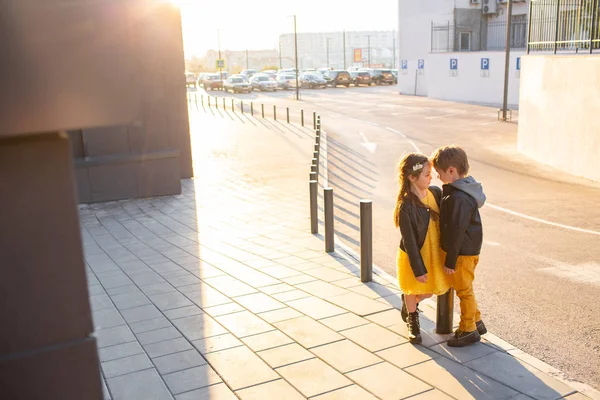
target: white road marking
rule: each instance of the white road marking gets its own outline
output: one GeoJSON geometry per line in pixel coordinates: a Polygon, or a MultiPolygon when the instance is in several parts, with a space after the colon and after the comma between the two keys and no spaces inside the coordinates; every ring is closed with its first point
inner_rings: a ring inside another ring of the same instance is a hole
{"type": "Polygon", "coordinates": [[[501,244],[499,242],[484,240],[484,243],[488,245],[498,247],[496,246],[501,246],[501,244]]]}
{"type": "Polygon", "coordinates": [[[543,260],[546,262],[551,264],[551,266],[538,269],[537,271],[557,276],[561,278],[565,278],[573,282],[596,285],[600,286],[600,263],[589,262],[580,264],[569,264],[553,260],[543,260]]]}
{"type": "Polygon", "coordinates": [[[370,142],[366,136],[362,131],[359,131],[359,135],[361,136],[362,140],[361,145],[363,146],[369,151],[374,154],[376,150],[377,146],[377,142],[370,142]]]}

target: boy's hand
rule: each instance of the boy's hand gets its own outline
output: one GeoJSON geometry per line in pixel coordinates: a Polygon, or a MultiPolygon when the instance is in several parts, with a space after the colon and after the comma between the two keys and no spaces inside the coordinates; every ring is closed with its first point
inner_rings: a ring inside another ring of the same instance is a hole
{"type": "Polygon", "coordinates": [[[444,266],[444,270],[445,274],[446,274],[450,275],[455,274],[455,270],[453,269],[447,268],[449,267],[444,266]]]}
{"type": "Polygon", "coordinates": [[[416,278],[417,281],[421,283],[426,283],[427,281],[427,274],[424,274],[424,275],[417,277],[416,278]]]}

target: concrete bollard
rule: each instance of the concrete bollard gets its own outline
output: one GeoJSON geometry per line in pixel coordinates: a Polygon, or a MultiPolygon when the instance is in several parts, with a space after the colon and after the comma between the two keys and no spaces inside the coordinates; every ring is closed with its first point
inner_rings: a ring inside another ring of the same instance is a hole
{"type": "Polygon", "coordinates": [[[361,278],[361,282],[368,282],[372,281],[373,248],[372,239],[373,238],[372,231],[372,200],[360,200],[360,258],[361,278]]]}
{"type": "Polygon", "coordinates": [[[301,126],[304,127],[304,113],[303,109],[299,110],[301,111],[301,126]]]}
{"type": "Polygon", "coordinates": [[[453,332],[453,321],[454,299],[454,289],[450,288],[449,291],[442,295],[437,297],[436,322],[436,327],[435,332],[439,334],[449,334],[453,332]]]}
{"type": "Polygon", "coordinates": [[[310,198],[310,215],[311,233],[314,234],[318,233],[318,207],[317,196],[318,184],[317,180],[309,180],[310,198]]]}
{"type": "Polygon", "coordinates": [[[265,118],[264,108],[264,104],[261,103],[261,108],[262,118],[265,118]]]}
{"type": "Polygon", "coordinates": [[[274,118],[275,122],[277,120],[276,105],[273,105],[274,118]]]}
{"type": "Polygon", "coordinates": [[[333,195],[333,188],[324,188],[324,202],[325,236],[325,252],[334,252],[334,218],[333,195]]]}
{"type": "Polygon", "coordinates": [[[288,125],[290,122],[290,120],[289,107],[286,107],[286,118],[288,125]]]}

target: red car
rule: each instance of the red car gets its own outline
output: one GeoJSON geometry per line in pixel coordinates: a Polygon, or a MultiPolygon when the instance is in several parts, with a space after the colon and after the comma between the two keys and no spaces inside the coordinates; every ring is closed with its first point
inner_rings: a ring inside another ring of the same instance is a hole
{"type": "Polygon", "coordinates": [[[204,88],[207,92],[209,90],[222,89],[223,87],[223,82],[225,79],[225,77],[221,78],[221,74],[207,74],[207,75],[203,77],[202,84],[204,88]]]}

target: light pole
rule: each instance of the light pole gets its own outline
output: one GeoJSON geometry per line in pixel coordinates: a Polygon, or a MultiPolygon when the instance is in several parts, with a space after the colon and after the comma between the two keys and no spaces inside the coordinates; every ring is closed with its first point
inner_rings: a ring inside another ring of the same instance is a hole
{"type": "Polygon", "coordinates": [[[326,38],[326,54],[327,66],[328,70],[330,68],[329,55],[329,48],[330,38],[326,38]]]}
{"type": "Polygon", "coordinates": [[[395,28],[393,31],[393,69],[397,68],[396,67],[396,41],[395,28]]]}
{"type": "Polygon", "coordinates": [[[246,58],[246,69],[249,69],[249,61],[248,50],[247,48],[245,52],[246,58]]]}
{"type": "Polygon", "coordinates": [[[221,57],[220,38],[220,29],[218,29],[218,56],[219,62],[218,60],[219,66],[220,77],[221,89],[223,86],[223,79],[221,63],[221,57]]]}
{"type": "Polygon", "coordinates": [[[345,28],[343,31],[343,57],[344,65],[344,69],[345,71],[347,67],[346,58],[346,39],[345,28]]]}
{"type": "Polygon", "coordinates": [[[368,39],[368,56],[367,54],[368,60],[368,66],[366,67],[370,68],[371,66],[371,54],[370,39],[371,35],[366,35],[368,39]]]}
{"type": "Polygon", "coordinates": [[[502,121],[507,121],[507,112],[508,90],[509,77],[510,61],[511,32],[512,8],[512,0],[508,0],[506,17],[507,19],[506,29],[505,62],[504,87],[503,107],[502,112],[502,121]]]}
{"type": "Polygon", "coordinates": [[[279,66],[281,70],[282,68],[282,62],[281,45],[281,36],[279,36],[279,66]]]}
{"type": "Polygon", "coordinates": [[[297,30],[296,15],[294,15],[294,32],[295,52],[295,57],[296,87],[296,100],[299,100],[299,92],[298,77],[299,73],[298,66],[298,47],[297,34],[297,30]]]}

